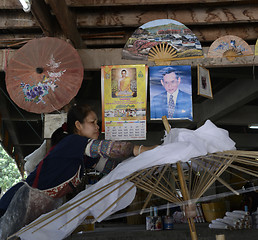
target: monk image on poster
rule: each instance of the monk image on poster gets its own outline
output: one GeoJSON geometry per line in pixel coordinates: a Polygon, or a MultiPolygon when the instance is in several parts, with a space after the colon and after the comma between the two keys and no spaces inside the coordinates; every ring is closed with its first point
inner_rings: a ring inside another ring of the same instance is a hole
{"type": "Polygon", "coordinates": [[[121,72],[121,76],[118,80],[118,91],[117,95],[124,96],[131,96],[133,93],[131,89],[131,80],[129,76],[127,76],[127,72],[124,68],[121,72]]]}

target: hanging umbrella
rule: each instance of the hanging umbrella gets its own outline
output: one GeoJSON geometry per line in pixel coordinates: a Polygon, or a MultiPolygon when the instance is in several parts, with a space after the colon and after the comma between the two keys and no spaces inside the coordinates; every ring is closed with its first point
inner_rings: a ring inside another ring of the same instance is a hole
{"type": "MultiPolygon", "coordinates": [[[[144,205],[143,210],[153,194],[168,201],[181,205],[193,203],[199,199],[209,188],[216,180],[220,182],[236,194],[239,194],[232,187],[221,178],[221,175],[226,172],[245,180],[243,175],[246,174],[258,178],[257,170],[252,168],[258,167],[257,156],[258,158],[258,152],[248,151],[239,151],[234,149],[234,143],[228,136],[228,132],[217,127],[208,121],[203,126],[196,130],[180,129],[173,129],[165,139],[164,144],[152,150],[143,153],[136,157],[127,160],[118,165],[113,171],[89,188],[83,191],[60,208],[42,216],[13,235],[25,240],[36,239],[63,239],[69,235],[88,215],[93,215],[96,221],[100,221],[119,210],[124,208],[130,204],[134,198],[137,187],[149,193],[144,205]]],[[[188,220],[192,239],[197,239],[197,236],[192,216],[188,220]]]]}
{"type": "Polygon", "coordinates": [[[9,61],[6,73],[6,84],[9,95],[16,104],[27,111],[37,113],[45,113],[52,112],[61,108],[70,102],[72,98],[76,95],[81,85],[83,78],[83,66],[80,57],[75,49],[70,44],[63,40],[57,38],[45,37],[44,38],[34,39],[30,41],[17,51],[15,55],[9,61]]]}

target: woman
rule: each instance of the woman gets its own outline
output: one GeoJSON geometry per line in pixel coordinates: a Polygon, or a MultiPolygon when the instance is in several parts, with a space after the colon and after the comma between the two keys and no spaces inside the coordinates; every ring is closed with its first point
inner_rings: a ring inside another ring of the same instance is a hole
{"type": "Polygon", "coordinates": [[[0,220],[0,239],[3,239],[21,228],[21,227],[35,219],[42,214],[53,209],[56,205],[55,199],[59,199],[74,190],[79,183],[83,173],[86,154],[86,165],[88,161],[95,167],[104,173],[108,173],[116,166],[116,162],[107,158],[119,158],[123,157],[136,156],[142,152],[152,149],[153,147],[135,145],[129,142],[117,142],[106,140],[98,140],[99,134],[99,129],[97,115],[88,105],[75,105],[68,111],[67,122],[67,127],[64,126],[56,130],[51,139],[52,147],[44,159],[40,162],[36,168],[27,178],[25,182],[19,183],[10,189],[0,200],[0,209],[4,215],[0,220]],[[23,206],[20,214],[20,204],[23,198],[23,206]],[[39,208],[37,203],[39,203],[41,208],[36,212],[33,210],[39,208]],[[15,214],[15,220],[9,217],[15,214]]]}

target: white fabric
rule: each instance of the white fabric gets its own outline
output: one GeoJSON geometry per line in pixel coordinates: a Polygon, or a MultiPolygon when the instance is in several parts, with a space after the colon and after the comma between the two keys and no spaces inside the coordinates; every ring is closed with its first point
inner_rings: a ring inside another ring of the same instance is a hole
{"type": "MultiPolygon", "coordinates": [[[[172,129],[170,133],[164,138],[164,144],[161,145],[152,150],[144,152],[136,157],[129,158],[121,163],[112,171],[93,186],[81,192],[74,198],[65,204],[72,204],[82,197],[86,196],[95,190],[100,188],[118,179],[122,179],[127,176],[136,171],[157,165],[167,164],[168,163],[172,164],[178,161],[187,162],[190,158],[208,154],[209,153],[235,149],[235,143],[228,137],[228,132],[222,129],[218,128],[208,120],[204,125],[196,130],[178,129],[172,129]]],[[[21,234],[17,235],[23,240],[32,240],[36,239],[45,240],[53,239],[57,240],[66,238],[84,219],[87,215],[91,214],[96,218],[104,211],[128,189],[134,185],[128,182],[118,189],[113,192],[112,191],[117,185],[81,204],[77,207],[34,233],[33,232],[46,222],[40,224],[21,234]],[[90,208],[64,227],[60,229],[59,228],[73,217],[81,213],[88,207],[90,208]],[[112,192],[112,194],[97,203],[98,200],[108,192],[112,192]],[[90,206],[95,203],[95,205],[90,206]]],[[[98,221],[101,221],[115,212],[126,207],[131,203],[135,196],[136,190],[134,186],[129,193],[126,193],[126,197],[114,205],[109,209],[106,212],[98,221]]],[[[49,217],[47,221],[52,220],[49,217]]],[[[62,210],[59,214],[64,212],[62,210]]]]}
{"type": "Polygon", "coordinates": [[[98,162],[94,168],[96,170],[100,172],[102,172],[105,166],[107,161],[108,161],[108,158],[100,157],[100,158],[98,162]]]}
{"type": "Polygon", "coordinates": [[[33,171],[41,160],[45,157],[47,149],[46,148],[46,140],[44,140],[41,146],[33,152],[24,158],[25,163],[26,162],[24,166],[25,170],[26,171],[28,175],[33,171]]]}
{"type": "Polygon", "coordinates": [[[94,140],[93,139],[89,139],[88,143],[85,150],[85,153],[87,156],[91,156],[90,151],[91,146],[94,140]]]}

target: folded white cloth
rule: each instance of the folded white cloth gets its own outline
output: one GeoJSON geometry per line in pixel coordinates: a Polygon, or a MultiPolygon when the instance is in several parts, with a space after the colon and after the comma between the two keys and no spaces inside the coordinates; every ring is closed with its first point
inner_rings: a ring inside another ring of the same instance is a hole
{"type": "Polygon", "coordinates": [[[44,140],[40,147],[30,154],[24,158],[25,163],[24,168],[28,175],[33,171],[34,171],[39,162],[44,158],[47,152],[46,144],[46,140],[44,140]]]}
{"type": "MultiPolygon", "coordinates": [[[[209,119],[204,125],[196,130],[180,129],[172,129],[170,133],[166,136],[163,144],[152,150],[144,152],[136,157],[129,158],[121,163],[112,171],[98,182],[80,193],[65,205],[74,204],[79,199],[84,198],[98,189],[101,189],[108,184],[118,179],[122,179],[139,170],[162,164],[172,164],[178,161],[185,162],[192,158],[211,153],[227,150],[231,150],[235,149],[235,143],[228,137],[228,132],[215,126],[209,119]]],[[[79,206],[64,214],[65,210],[59,212],[58,215],[63,214],[62,217],[55,219],[51,223],[46,225],[39,230],[37,228],[57,217],[48,217],[47,220],[18,235],[23,240],[31,240],[37,239],[44,240],[53,239],[58,240],[66,237],[80,224],[81,224],[87,215],[93,215],[96,219],[104,210],[106,213],[96,220],[101,221],[115,212],[128,206],[134,200],[136,189],[132,183],[128,182],[124,184],[120,182],[112,187],[94,196],[87,201],[79,204],[79,206]],[[75,216],[77,216],[74,220],[62,227],[66,223],[75,216]],[[114,202],[120,197],[124,195],[124,197],[117,202],[114,202]],[[113,193],[102,199],[109,192],[113,193]],[[119,188],[115,190],[116,186],[119,188]]],[[[45,216],[43,215],[41,219],[45,216]]]]}

